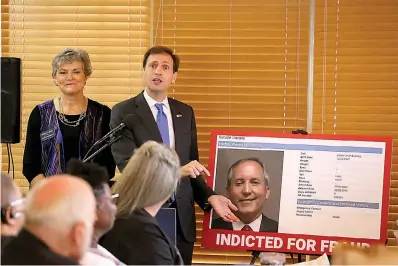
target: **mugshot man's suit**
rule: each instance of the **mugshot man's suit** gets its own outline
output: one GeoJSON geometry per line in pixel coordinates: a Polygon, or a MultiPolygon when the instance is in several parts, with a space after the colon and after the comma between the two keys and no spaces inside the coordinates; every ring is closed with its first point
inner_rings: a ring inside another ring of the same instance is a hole
{"type": "MultiPolygon", "coordinates": [[[[135,149],[139,147],[148,140],[152,140],[162,143],[162,139],[158,127],[151,110],[144,96],[143,91],[135,97],[124,101],[115,105],[112,110],[110,126],[114,128],[122,122],[126,124],[128,129],[121,132],[122,139],[112,145],[112,153],[119,170],[122,171],[131,157],[135,149]]],[[[211,207],[207,200],[214,193],[207,185],[203,178],[200,176],[196,178],[182,177],[175,196],[175,202],[171,205],[177,209],[177,245],[183,258],[185,264],[191,263],[193,247],[193,243],[196,238],[196,229],[194,201],[205,211],[210,210],[211,207]]],[[[172,119],[174,131],[175,149],[179,157],[181,165],[185,165],[191,161],[199,159],[197,141],[196,123],[192,107],[174,99],[168,98],[169,105],[171,110],[172,119]]]]}

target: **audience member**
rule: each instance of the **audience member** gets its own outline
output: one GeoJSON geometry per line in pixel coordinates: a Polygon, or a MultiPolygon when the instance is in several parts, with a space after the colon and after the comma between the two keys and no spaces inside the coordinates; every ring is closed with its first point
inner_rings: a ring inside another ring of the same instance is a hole
{"type": "Polygon", "coordinates": [[[333,250],[332,265],[397,265],[398,259],[398,253],[394,249],[390,247],[386,247],[382,245],[375,244],[368,248],[364,248],[355,246],[351,246],[350,244],[339,243],[333,250]]]}
{"type": "Polygon", "coordinates": [[[97,218],[94,225],[94,230],[90,248],[81,262],[84,265],[121,265],[122,263],[106,249],[98,245],[98,240],[113,227],[116,211],[116,206],[114,202],[118,195],[117,194],[111,195],[111,191],[108,183],[109,177],[106,168],[100,166],[94,163],[84,163],[76,159],[71,159],[67,165],[67,173],[74,176],[82,178],[90,184],[93,190],[97,205],[97,213],[96,211],[97,218]]]}
{"type": "Polygon", "coordinates": [[[182,259],[177,248],[173,245],[165,233],[159,226],[154,217],[176,188],[181,176],[179,159],[175,151],[168,147],[153,141],[148,141],[139,148],[135,150],[133,156],[128,163],[121,176],[116,182],[113,187],[113,192],[121,195],[117,201],[117,216],[114,226],[99,242],[123,262],[129,265],[152,265],[156,264],[169,265],[178,265],[182,264],[182,259]]]}
{"type": "Polygon", "coordinates": [[[9,243],[19,232],[24,222],[22,209],[23,207],[23,203],[22,194],[20,189],[9,175],[1,171],[1,250],[3,250],[3,247],[9,243]]]}
{"type": "Polygon", "coordinates": [[[19,235],[14,238],[4,249],[2,253],[1,260],[2,264],[9,265],[77,265],[86,252],[90,244],[92,238],[93,226],[95,219],[95,199],[91,187],[83,180],[70,176],[54,176],[54,177],[40,181],[31,191],[27,197],[25,205],[25,224],[19,235]]]}

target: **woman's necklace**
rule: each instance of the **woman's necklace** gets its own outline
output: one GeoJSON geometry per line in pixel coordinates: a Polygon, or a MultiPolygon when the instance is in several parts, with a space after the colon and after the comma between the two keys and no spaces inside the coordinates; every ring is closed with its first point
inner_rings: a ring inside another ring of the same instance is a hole
{"type": "Polygon", "coordinates": [[[59,114],[58,116],[61,122],[66,125],[69,126],[75,127],[79,126],[80,122],[85,118],[86,114],[86,110],[85,105],[79,117],[76,121],[70,121],[66,118],[64,113],[62,104],[61,97],[58,97],[59,109],[59,114]]]}

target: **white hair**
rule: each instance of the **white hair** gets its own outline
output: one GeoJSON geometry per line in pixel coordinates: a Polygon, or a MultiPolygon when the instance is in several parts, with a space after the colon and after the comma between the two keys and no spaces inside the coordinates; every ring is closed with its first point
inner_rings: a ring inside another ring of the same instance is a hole
{"type": "Polygon", "coordinates": [[[265,184],[266,186],[270,186],[269,185],[270,178],[266,168],[262,162],[257,158],[253,157],[249,157],[251,158],[247,158],[241,159],[232,164],[229,169],[227,175],[227,187],[229,187],[231,186],[232,178],[234,174],[234,170],[241,164],[247,162],[255,162],[259,164],[261,166],[263,173],[265,184]]]}
{"type": "Polygon", "coordinates": [[[25,223],[28,225],[44,226],[53,230],[61,232],[66,232],[78,222],[82,222],[87,226],[92,226],[87,221],[90,214],[93,210],[93,206],[91,201],[87,200],[87,196],[85,193],[81,193],[80,189],[75,190],[71,188],[69,193],[57,201],[52,203],[47,203],[47,208],[37,208],[36,198],[38,189],[44,185],[49,180],[43,180],[32,189],[28,194],[25,205],[25,223]]]}

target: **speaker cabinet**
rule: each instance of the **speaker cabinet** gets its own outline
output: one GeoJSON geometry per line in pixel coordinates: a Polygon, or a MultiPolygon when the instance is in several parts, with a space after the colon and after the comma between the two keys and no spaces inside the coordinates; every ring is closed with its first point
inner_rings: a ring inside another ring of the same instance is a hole
{"type": "Polygon", "coordinates": [[[19,143],[21,138],[21,75],[21,58],[1,57],[1,143],[8,143],[12,144],[19,143]]]}

